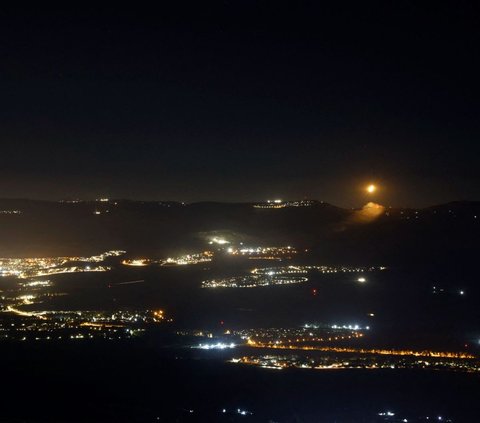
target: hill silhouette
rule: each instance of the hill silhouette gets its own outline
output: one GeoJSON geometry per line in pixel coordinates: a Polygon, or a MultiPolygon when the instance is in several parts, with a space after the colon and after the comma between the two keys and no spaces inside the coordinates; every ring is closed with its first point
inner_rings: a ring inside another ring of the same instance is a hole
{"type": "Polygon", "coordinates": [[[59,202],[18,199],[0,199],[0,257],[51,256],[78,254],[83,255],[92,254],[111,249],[123,249],[133,256],[143,255],[157,257],[184,252],[191,252],[208,248],[207,239],[215,234],[225,236],[233,243],[242,242],[246,245],[291,245],[311,251],[311,256],[323,262],[388,264],[429,261],[442,263],[446,260],[462,262],[476,260],[480,230],[480,202],[454,202],[421,209],[387,208],[371,203],[360,209],[343,209],[326,203],[314,201],[307,207],[290,207],[275,209],[254,208],[252,203],[229,203],[207,202],[187,204],[172,202],[134,201],[126,200],[59,202]]]}

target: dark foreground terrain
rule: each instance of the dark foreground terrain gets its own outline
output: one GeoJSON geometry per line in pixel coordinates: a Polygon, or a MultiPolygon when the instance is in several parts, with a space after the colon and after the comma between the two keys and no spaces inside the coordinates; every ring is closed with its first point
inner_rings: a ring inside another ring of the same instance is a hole
{"type": "Polygon", "coordinates": [[[295,370],[281,371],[239,367],[223,363],[220,358],[207,360],[167,356],[159,346],[130,342],[125,344],[73,344],[58,346],[2,346],[2,421],[15,422],[87,422],[91,421],[154,422],[186,422],[190,421],[207,422],[355,422],[408,421],[439,421],[438,417],[456,422],[475,422],[480,411],[477,397],[480,386],[480,376],[467,374],[400,370],[369,371],[365,370],[314,372],[295,370]],[[378,414],[389,411],[403,420],[385,419],[378,414]],[[238,413],[238,409],[253,413],[244,416],[238,413]]]}

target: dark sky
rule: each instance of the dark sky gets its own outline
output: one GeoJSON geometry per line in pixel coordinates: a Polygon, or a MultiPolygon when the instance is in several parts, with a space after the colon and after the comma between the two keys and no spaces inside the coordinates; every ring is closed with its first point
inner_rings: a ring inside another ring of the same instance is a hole
{"type": "Polygon", "coordinates": [[[158,2],[164,8],[142,9],[131,2],[129,9],[84,7],[80,10],[28,9],[15,11],[0,9],[0,140],[1,144],[0,197],[25,197],[46,199],[111,197],[187,201],[210,200],[240,201],[270,198],[315,198],[343,206],[358,206],[367,199],[361,188],[374,180],[381,188],[375,200],[384,204],[421,206],[461,199],[480,200],[480,103],[479,14],[472,7],[460,2],[423,7],[412,1],[374,3],[273,2],[236,1],[214,2],[158,2]]]}

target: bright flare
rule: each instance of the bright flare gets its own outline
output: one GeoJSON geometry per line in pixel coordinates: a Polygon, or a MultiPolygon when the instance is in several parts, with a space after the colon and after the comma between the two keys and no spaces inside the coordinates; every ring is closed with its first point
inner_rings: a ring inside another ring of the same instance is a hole
{"type": "Polygon", "coordinates": [[[377,189],[375,185],[372,184],[367,187],[367,192],[370,193],[374,193],[376,190],[377,189]]]}

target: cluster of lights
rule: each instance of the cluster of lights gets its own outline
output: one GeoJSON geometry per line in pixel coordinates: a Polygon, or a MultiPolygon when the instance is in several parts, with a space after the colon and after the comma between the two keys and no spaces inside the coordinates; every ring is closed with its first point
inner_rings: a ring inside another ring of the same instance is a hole
{"type": "MultiPolygon", "coordinates": [[[[359,272],[364,272],[377,270],[384,270],[385,266],[377,268],[373,267],[364,268],[360,267],[349,267],[343,266],[339,267],[325,266],[284,266],[279,267],[254,268],[250,275],[246,275],[217,279],[206,280],[202,282],[202,288],[249,288],[274,285],[282,285],[303,283],[309,280],[306,275],[313,271],[319,272],[324,274],[344,272],[342,273],[359,272]]],[[[360,283],[366,282],[366,278],[361,277],[357,279],[360,283]]]]}
{"type": "Polygon", "coordinates": [[[319,356],[279,355],[269,355],[243,356],[239,358],[233,358],[228,361],[237,364],[243,364],[257,366],[264,368],[279,370],[287,368],[295,368],[317,370],[363,369],[368,370],[391,369],[427,369],[442,370],[464,372],[480,372],[480,366],[478,362],[466,362],[461,360],[447,359],[432,361],[394,357],[371,356],[367,357],[356,355],[341,355],[327,354],[319,356]]]}
{"type": "Polygon", "coordinates": [[[197,346],[192,348],[195,348],[207,350],[217,349],[221,350],[228,349],[232,349],[236,347],[236,343],[232,343],[226,344],[228,343],[217,342],[219,343],[211,344],[200,344],[197,346]]]}
{"type": "Polygon", "coordinates": [[[321,333],[294,333],[286,334],[284,333],[277,337],[272,339],[267,337],[262,332],[259,337],[258,333],[247,338],[247,346],[262,348],[279,348],[282,346],[291,346],[291,344],[295,344],[294,350],[300,344],[306,344],[313,348],[313,346],[319,343],[334,342],[358,339],[364,337],[363,333],[352,331],[348,332],[340,333],[319,332],[321,333]]]}
{"type": "Polygon", "coordinates": [[[209,242],[210,245],[216,244],[220,245],[224,245],[229,244],[231,243],[227,240],[223,238],[213,237],[209,242]]]}
{"type": "MultiPolygon", "coordinates": [[[[283,275],[306,274],[312,272],[316,272],[324,274],[335,273],[357,273],[372,272],[378,270],[386,270],[385,266],[377,267],[360,267],[338,266],[284,266],[280,267],[270,267],[256,268],[251,271],[252,274],[257,275],[283,275]]],[[[361,276],[356,280],[361,283],[364,283],[368,280],[363,276],[361,276]]]]}
{"type": "Polygon", "coordinates": [[[161,263],[161,265],[188,265],[201,263],[208,262],[212,261],[213,253],[209,251],[203,251],[205,252],[194,254],[190,254],[178,257],[172,258],[168,258],[161,263]]]}
{"type": "Polygon", "coordinates": [[[37,281],[32,281],[19,284],[24,287],[33,288],[38,288],[36,287],[42,288],[47,287],[52,285],[51,281],[49,280],[41,280],[37,281]]]}
{"type": "MultiPolygon", "coordinates": [[[[166,316],[163,310],[152,310],[78,311],[71,310],[63,311],[50,311],[46,310],[38,311],[25,310],[22,308],[41,302],[44,298],[67,294],[53,293],[46,290],[53,284],[48,280],[29,280],[20,282],[12,289],[2,296],[4,317],[0,323],[0,338],[14,340],[89,339],[95,338],[114,339],[122,339],[142,334],[149,325],[173,321],[166,316]]],[[[96,256],[84,258],[75,257],[79,261],[99,262],[107,257],[120,255],[120,251],[113,251],[96,256]]],[[[92,271],[97,267],[87,266],[87,270],[92,271]]],[[[32,260],[35,265],[40,264],[34,259],[32,260]]],[[[65,273],[71,268],[63,268],[65,273]]],[[[27,259],[30,266],[32,259],[27,259]]],[[[49,259],[45,259],[49,265],[49,259]]],[[[66,258],[61,258],[62,262],[66,258]]]]}
{"type": "MultiPolygon", "coordinates": [[[[292,255],[297,254],[297,250],[289,245],[284,247],[229,247],[224,250],[227,254],[234,256],[243,256],[252,259],[277,260],[290,259],[292,255]]],[[[212,251],[204,251],[199,253],[195,253],[174,257],[169,257],[165,259],[138,258],[128,259],[124,259],[122,262],[123,265],[140,267],[154,264],[158,264],[162,266],[173,265],[188,265],[208,262],[212,261],[215,253],[212,251]]],[[[215,244],[222,245],[231,244],[226,239],[214,237],[210,240],[209,244],[215,244]]]]}
{"type": "Polygon", "coordinates": [[[346,329],[355,331],[362,330],[368,330],[371,328],[368,326],[366,326],[363,328],[357,324],[353,325],[344,325],[340,326],[335,324],[330,327],[333,329],[346,329]]]}
{"type": "MultiPolygon", "coordinates": [[[[103,311],[58,311],[26,312],[18,311],[16,316],[4,320],[4,327],[0,326],[0,331],[4,334],[3,339],[18,340],[25,340],[30,339],[39,340],[62,339],[90,339],[94,338],[117,339],[129,338],[143,334],[150,325],[173,321],[166,317],[163,310],[128,311],[124,310],[111,312],[103,311]]],[[[17,311],[8,307],[6,311],[14,312],[17,311]]],[[[24,298],[24,304],[28,304],[29,298],[24,298]]]]}
{"type": "MultiPolygon", "coordinates": [[[[298,266],[269,267],[265,268],[255,268],[250,272],[254,274],[306,274],[310,272],[318,272],[323,274],[346,273],[359,273],[370,272],[378,270],[386,270],[385,266],[377,267],[360,267],[338,266],[323,266],[302,265],[298,266]]],[[[360,283],[366,282],[366,278],[363,275],[356,280],[360,283]]]]}
{"type": "Polygon", "coordinates": [[[34,258],[0,258],[0,276],[13,276],[24,279],[26,278],[37,277],[66,273],[106,271],[111,269],[105,266],[64,266],[68,263],[76,262],[97,263],[104,261],[108,257],[114,257],[122,255],[126,251],[117,250],[113,250],[101,254],[89,257],[74,256],[70,257],[34,258]]]}
{"type": "Polygon", "coordinates": [[[213,253],[209,251],[204,251],[204,252],[192,254],[188,254],[176,257],[169,257],[165,259],[157,259],[159,260],[144,258],[126,259],[122,261],[122,265],[138,267],[146,266],[154,264],[162,266],[189,265],[208,262],[212,261],[213,257],[213,253]]]}
{"type": "Polygon", "coordinates": [[[419,351],[411,350],[379,349],[353,348],[354,347],[325,347],[306,345],[286,345],[282,343],[276,343],[272,344],[268,343],[262,343],[249,340],[248,345],[255,348],[291,349],[292,350],[310,350],[326,352],[363,354],[376,355],[404,356],[417,357],[445,358],[450,359],[475,359],[476,357],[472,354],[461,352],[447,352],[424,350],[419,351]]]}
{"type": "Polygon", "coordinates": [[[273,200],[267,200],[266,202],[258,203],[253,205],[254,208],[263,209],[277,209],[291,207],[308,207],[313,205],[314,201],[310,200],[288,201],[283,201],[280,199],[273,200]]]}
{"type": "Polygon", "coordinates": [[[359,338],[363,336],[362,329],[357,325],[342,326],[332,325],[334,326],[324,325],[306,324],[300,327],[288,328],[290,327],[242,329],[232,332],[247,341],[247,345],[253,346],[262,343],[279,345],[277,344],[300,343],[305,342],[310,343],[335,341],[342,340],[359,338]]]}
{"type": "Polygon", "coordinates": [[[308,278],[305,277],[271,274],[265,275],[250,275],[208,280],[202,282],[202,288],[253,288],[278,285],[287,285],[307,282],[308,278]]]}
{"type": "Polygon", "coordinates": [[[251,259],[274,260],[290,259],[292,255],[297,254],[297,250],[290,246],[284,247],[244,247],[238,248],[230,247],[227,249],[227,253],[234,256],[245,256],[251,259]]]}
{"type": "Polygon", "coordinates": [[[146,266],[150,264],[152,262],[148,259],[126,259],[122,261],[122,263],[123,265],[139,267],[140,266],[146,266]]]}

